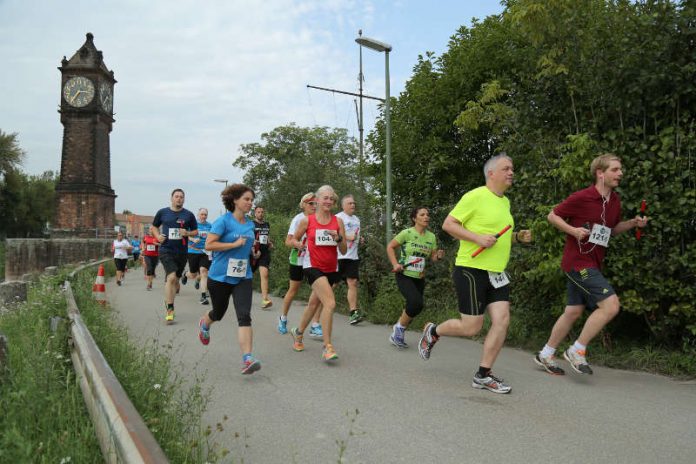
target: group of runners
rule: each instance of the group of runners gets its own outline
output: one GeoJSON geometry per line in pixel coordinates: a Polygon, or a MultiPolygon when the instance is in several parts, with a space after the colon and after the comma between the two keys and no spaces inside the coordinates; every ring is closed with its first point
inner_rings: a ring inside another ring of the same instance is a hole
{"type": "MultiPolygon", "coordinates": [[[[253,272],[260,270],[263,309],[272,305],[268,292],[268,274],[272,244],[263,206],[257,206],[251,215],[256,193],[244,184],[232,184],[220,193],[226,213],[210,225],[205,207],[198,211],[198,221],[184,206],[184,192],[178,188],[172,192],[171,206],[157,211],[148,236],[143,238],[149,289],[157,262],[147,255],[157,249],[166,275],[165,294],[165,321],[174,321],[174,299],[180,285],[193,278],[201,292],[201,304],[213,306],[199,320],[199,339],[204,346],[210,343],[212,325],[223,318],[232,299],[237,318],[243,375],[257,371],[262,366],[253,354],[253,334],[251,322],[253,272]],[[188,259],[189,272],[183,273],[188,259]]],[[[504,343],[510,320],[510,277],[506,272],[512,243],[532,243],[531,230],[516,230],[506,192],[514,181],[513,159],[502,153],[489,159],[484,166],[485,185],[465,193],[445,219],[441,229],[460,242],[452,274],[460,317],[439,323],[427,322],[418,341],[419,356],[426,361],[442,337],[472,337],[481,331],[487,311],[491,322],[471,386],[499,393],[510,393],[511,386],[491,372],[504,343]]],[[[635,227],[646,227],[648,218],[640,216],[621,221],[621,201],[615,190],[623,177],[621,160],[613,154],[598,155],[589,167],[594,184],[569,196],[549,213],[548,221],[567,236],[561,266],[567,278],[567,307],[555,324],[546,345],[534,356],[534,362],[553,375],[565,374],[556,360],[556,351],[585,309],[592,310],[577,340],[562,354],[575,372],[593,374],[586,358],[586,346],[619,312],[619,298],[600,270],[611,237],[635,227]]],[[[341,199],[341,213],[332,213],[340,198],[331,186],[325,185],[299,199],[300,212],[292,220],[284,243],[289,249],[289,287],[284,299],[276,330],[281,334],[291,333],[294,351],[304,351],[304,334],[323,339],[322,358],[329,363],[339,358],[332,341],[333,315],[336,305],[334,286],[346,281],[351,324],[358,324],[365,316],[358,308],[359,257],[357,251],[363,240],[352,194],[341,199]],[[313,290],[297,326],[288,330],[287,319],[290,306],[304,279],[313,290]]],[[[423,308],[427,262],[445,258],[445,253],[430,230],[429,208],[419,205],[410,212],[412,226],[396,234],[385,250],[405,305],[388,338],[399,349],[407,348],[406,329],[423,308]]]]}

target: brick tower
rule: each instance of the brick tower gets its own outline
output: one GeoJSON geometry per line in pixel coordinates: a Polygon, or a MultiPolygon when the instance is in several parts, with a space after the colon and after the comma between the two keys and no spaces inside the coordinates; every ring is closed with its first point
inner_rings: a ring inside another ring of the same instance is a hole
{"type": "Polygon", "coordinates": [[[64,127],[60,178],[56,188],[56,208],[52,236],[102,237],[114,228],[115,201],[116,195],[110,184],[110,134],[113,122],[113,104],[114,74],[104,64],[102,52],[95,48],[92,33],[87,33],[85,43],[69,60],[64,57],[59,68],[62,75],[61,86],[60,120],[64,127]]]}

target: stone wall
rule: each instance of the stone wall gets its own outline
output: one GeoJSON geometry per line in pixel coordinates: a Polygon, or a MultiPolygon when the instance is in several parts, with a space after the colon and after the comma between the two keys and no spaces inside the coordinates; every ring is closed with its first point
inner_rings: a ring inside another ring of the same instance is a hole
{"type": "Polygon", "coordinates": [[[91,239],[70,238],[66,239],[6,239],[5,269],[5,281],[17,280],[27,273],[38,272],[43,272],[47,266],[60,266],[104,258],[112,255],[110,248],[113,240],[105,239],[91,239]]]}

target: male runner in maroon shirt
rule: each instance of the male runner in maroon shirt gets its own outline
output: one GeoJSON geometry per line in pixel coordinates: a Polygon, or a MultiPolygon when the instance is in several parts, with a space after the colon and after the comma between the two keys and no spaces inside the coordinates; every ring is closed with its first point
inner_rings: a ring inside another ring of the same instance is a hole
{"type": "Polygon", "coordinates": [[[535,357],[535,362],[551,374],[562,375],[566,372],[557,365],[554,357],[556,349],[565,338],[586,307],[592,311],[575,343],[562,354],[576,372],[584,374],[592,374],[592,370],[586,360],[586,346],[619,312],[620,302],[613,288],[601,273],[601,266],[611,237],[635,227],[644,228],[649,218],[637,216],[631,220],[621,221],[621,206],[619,196],[614,190],[619,184],[623,175],[621,161],[615,154],[602,154],[592,161],[590,170],[595,180],[594,185],[572,194],[550,212],[548,218],[550,223],[567,235],[561,265],[567,279],[567,305],[564,312],[558,319],[544,348],[535,357]]]}

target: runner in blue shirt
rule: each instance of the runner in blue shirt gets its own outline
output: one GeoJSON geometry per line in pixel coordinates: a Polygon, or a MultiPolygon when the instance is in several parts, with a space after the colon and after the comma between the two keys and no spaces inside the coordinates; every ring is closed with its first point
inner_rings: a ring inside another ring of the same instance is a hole
{"type": "Polygon", "coordinates": [[[185,268],[187,255],[187,238],[198,235],[196,218],[189,210],[183,208],[185,197],[184,191],[176,188],[171,195],[171,206],[159,210],[156,214],[150,229],[150,234],[160,242],[159,257],[165,272],[166,277],[165,292],[166,322],[171,324],[174,320],[174,299],[179,287],[179,280],[185,268]]]}
{"type": "Polygon", "coordinates": [[[210,268],[210,255],[213,253],[205,251],[206,238],[212,226],[207,220],[208,212],[207,208],[200,208],[198,214],[198,236],[190,239],[188,245],[188,265],[189,271],[182,276],[181,283],[185,285],[189,279],[195,279],[195,288],[201,290],[200,304],[208,305],[207,290],[208,269],[210,268]]]}
{"type": "Polygon", "coordinates": [[[223,190],[222,197],[227,213],[216,220],[208,234],[205,249],[213,252],[213,259],[208,276],[208,288],[213,308],[202,316],[199,322],[199,339],[204,346],[210,343],[210,326],[223,318],[229,306],[230,297],[233,298],[238,324],[238,341],[242,355],[241,374],[250,374],[260,369],[261,363],[252,355],[253,335],[250,315],[252,299],[252,272],[250,259],[255,237],[253,221],[246,216],[251,209],[255,195],[252,189],[242,184],[233,184],[223,190]]]}
{"type": "Polygon", "coordinates": [[[132,251],[134,266],[137,265],[140,255],[141,250],[140,249],[140,245],[141,243],[138,237],[138,235],[135,235],[133,239],[131,241],[132,251]]]}

